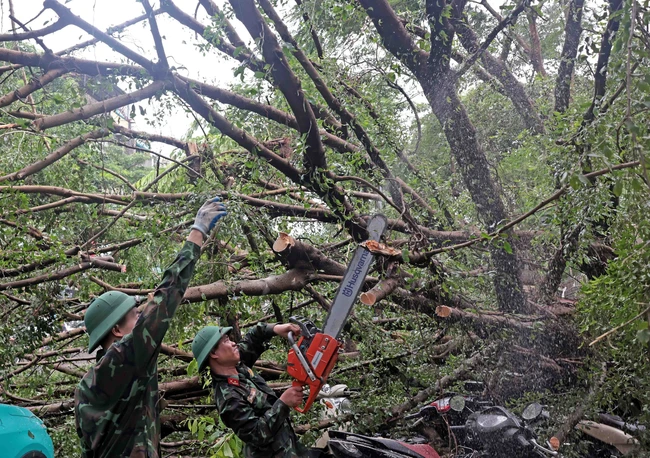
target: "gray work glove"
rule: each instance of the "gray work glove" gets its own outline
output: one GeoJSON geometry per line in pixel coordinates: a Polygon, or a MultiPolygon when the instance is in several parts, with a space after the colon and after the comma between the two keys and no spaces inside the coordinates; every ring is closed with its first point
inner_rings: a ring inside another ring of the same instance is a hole
{"type": "Polygon", "coordinates": [[[206,201],[197,213],[194,224],[190,227],[201,232],[206,238],[219,220],[227,214],[226,208],[224,204],[220,202],[220,198],[218,197],[213,198],[213,199],[206,201]]]}

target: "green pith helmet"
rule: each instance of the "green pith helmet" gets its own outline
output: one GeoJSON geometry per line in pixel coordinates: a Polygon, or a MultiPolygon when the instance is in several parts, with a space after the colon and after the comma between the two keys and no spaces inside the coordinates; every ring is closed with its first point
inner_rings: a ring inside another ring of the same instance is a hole
{"type": "Polygon", "coordinates": [[[84,322],[86,327],[86,331],[89,335],[89,352],[91,352],[100,344],[102,340],[111,330],[132,308],[136,306],[136,302],[134,298],[124,293],[117,291],[109,291],[96,298],[89,306],[84,317],[84,322]]]}
{"type": "Polygon", "coordinates": [[[207,362],[208,356],[210,352],[223,336],[229,333],[233,327],[206,326],[197,333],[192,344],[192,352],[198,364],[200,371],[204,368],[207,362]]]}

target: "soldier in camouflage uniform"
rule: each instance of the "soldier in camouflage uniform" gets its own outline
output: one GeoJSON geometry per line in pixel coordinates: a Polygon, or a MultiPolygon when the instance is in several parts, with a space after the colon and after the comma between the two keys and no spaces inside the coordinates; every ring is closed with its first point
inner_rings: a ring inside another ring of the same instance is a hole
{"type": "Polygon", "coordinates": [[[96,363],[83,378],[75,391],[75,416],[77,432],[81,442],[82,458],[160,458],[160,431],[157,359],[163,339],[192,276],[204,240],[220,218],[227,214],[224,205],[216,198],[205,203],[198,212],[188,238],[175,260],[165,271],[161,282],[141,314],[137,311],[135,299],[123,293],[115,291],[104,293],[92,302],[87,311],[84,319],[89,337],[89,353],[100,345],[96,363]]]}
{"type": "Polygon", "coordinates": [[[278,335],[286,338],[290,331],[298,335],[301,329],[295,324],[268,325],[260,322],[237,344],[231,341],[228,334],[233,328],[212,326],[204,327],[196,336],[192,346],[192,350],[201,370],[209,365],[213,382],[215,402],[222,420],[245,444],[243,452],[246,458],[290,458],[308,456],[308,450],[299,443],[289,418],[291,408],[299,405],[303,402],[302,387],[291,387],[278,398],[273,390],[269,388],[264,379],[250,369],[267,347],[268,343],[273,336],[278,335]]]}

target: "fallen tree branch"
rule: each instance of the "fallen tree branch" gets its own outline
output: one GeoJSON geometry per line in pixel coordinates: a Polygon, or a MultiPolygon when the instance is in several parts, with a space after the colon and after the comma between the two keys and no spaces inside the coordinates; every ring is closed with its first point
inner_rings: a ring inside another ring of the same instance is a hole
{"type": "Polygon", "coordinates": [[[617,326],[601,335],[591,342],[590,341],[589,346],[592,346],[612,334],[624,327],[630,324],[636,320],[640,318],[647,313],[650,312],[650,305],[641,312],[634,317],[627,321],[617,326]]]}
{"type": "Polygon", "coordinates": [[[93,260],[86,261],[59,271],[21,280],[0,284],[0,291],[1,291],[13,288],[21,288],[35,285],[46,282],[62,279],[83,271],[94,268],[108,270],[118,272],[124,272],[125,266],[110,262],[105,261],[98,259],[91,259],[93,260]]]}
{"type": "Polygon", "coordinates": [[[55,0],[45,0],[43,4],[43,8],[48,8],[54,10],[61,19],[66,23],[75,25],[90,35],[103,42],[112,49],[148,70],[150,74],[155,74],[155,65],[149,60],[125,46],[122,42],[110,36],[74,14],[66,7],[55,0]]]}
{"type": "Polygon", "coordinates": [[[0,99],[0,108],[7,106],[18,100],[24,99],[28,96],[46,85],[57,78],[67,73],[70,70],[63,68],[59,68],[48,71],[38,78],[33,79],[32,81],[21,88],[11,91],[0,99]]]}
{"type": "MultiPolygon", "coordinates": [[[[539,211],[550,203],[558,199],[570,189],[570,185],[565,185],[549,197],[541,202],[531,210],[511,221],[498,229],[488,234],[486,238],[493,238],[498,236],[526,219],[539,211]]],[[[482,238],[478,238],[454,245],[436,249],[420,254],[412,255],[419,257],[428,258],[444,252],[453,251],[473,245],[483,240],[482,238]]],[[[603,169],[582,175],[586,178],[589,179],[604,175],[613,172],[613,171],[636,167],[640,165],[640,161],[634,161],[623,163],[603,169]]]]}
{"type": "Polygon", "coordinates": [[[169,83],[164,81],[155,81],[139,90],[133,92],[120,95],[109,99],[89,104],[79,108],[61,113],[36,119],[33,124],[36,129],[41,131],[77,121],[88,119],[96,115],[101,114],[108,113],[124,106],[136,103],[142,100],[150,98],[165,91],[169,87],[169,83]]]}
{"type": "Polygon", "coordinates": [[[399,419],[406,412],[423,403],[432,396],[440,393],[446,387],[465,376],[482,360],[484,356],[481,352],[478,352],[466,360],[456,369],[452,373],[441,378],[432,386],[419,392],[413,397],[407,401],[390,409],[390,417],[388,421],[393,422],[399,419]]]}
{"type": "Polygon", "coordinates": [[[5,181],[16,181],[21,180],[42,170],[65,156],[74,149],[84,144],[91,139],[96,139],[104,137],[111,133],[105,129],[99,129],[75,138],[56,149],[56,150],[49,154],[42,160],[29,165],[16,172],[11,173],[4,176],[0,177],[0,182],[5,181]]]}
{"type": "Polygon", "coordinates": [[[361,293],[360,298],[359,298],[362,303],[368,305],[374,305],[389,295],[398,287],[402,280],[399,276],[392,276],[384,279],[379,282],[369,291],[361,293]]]}
{"type": "Polygon", "coordinates": [[[583,416],[587,408],[592,402],[596,394],[605,381],[606,375],[606,367],[604,363],[601,368],[602,370],[599,377],[591,387],[585,399],[567,418],[563,424],[550,440],[555,449],[559,449],[562,445],[567,436],[573,429],[583,416]]]}

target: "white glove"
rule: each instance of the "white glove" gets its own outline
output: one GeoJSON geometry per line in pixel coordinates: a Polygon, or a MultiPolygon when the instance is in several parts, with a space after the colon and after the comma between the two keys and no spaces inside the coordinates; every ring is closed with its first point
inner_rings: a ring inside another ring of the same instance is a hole
{"type": "Polygon", "coordinates": [[[206,201],[197,213],[194,224],[190,227],[201,232],[206,237],[207,237],[218,221],[223,217],[227,215],[226,206],[221,202],[219,197],[214,197],[216,198],[206,201]]]}

